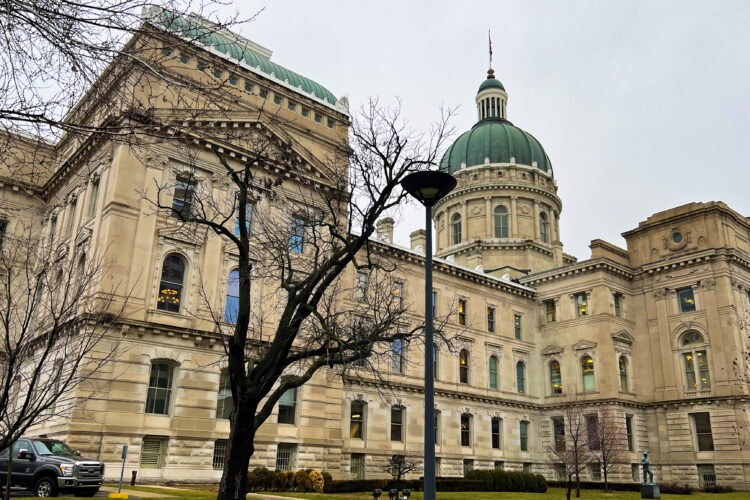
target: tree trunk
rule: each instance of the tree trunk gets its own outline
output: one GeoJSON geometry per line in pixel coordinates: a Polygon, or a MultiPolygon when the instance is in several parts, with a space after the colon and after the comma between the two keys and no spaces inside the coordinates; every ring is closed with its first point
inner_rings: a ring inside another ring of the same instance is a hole
{"type": "Polygon", "coordinates": [[[607,468],[605,464],[604,469],[604,478],[605,492],[607,492],[609,491],[608,484],[607,468]]]}
{"type": "Polygon", "coordinates": [[[567,474],[566,489],[566,500],[570,500],[571,496],[572,482],[572,474],[567,474]]]}
{"type": "Polygon", "coordinates": [[[227,457],[220,484],[217,500],[245,500],[247,493],[247,481],[249,461],[254,452],[254,439],[255,435],[254,424],[255,411],[240,410],[235,408],[232,415],[234,423],[231,427],[228,443],[227,457]]]}
{"type": "Polygon", "coordinates": [[[10,500],[10,492],[12,481],[12,477],[11,479],[12,474],[13,458],[13,448],[12,443],[8,449],[8,454],[7,473],[5,489],[4,496],[4,500],[10,500]]]}
{"type": "Polygon", "coordinates": [[[576,474],[575,472],[576,478],[576,498],[580,498],[580,477],[578,469],[576,469],[576,474]]]}

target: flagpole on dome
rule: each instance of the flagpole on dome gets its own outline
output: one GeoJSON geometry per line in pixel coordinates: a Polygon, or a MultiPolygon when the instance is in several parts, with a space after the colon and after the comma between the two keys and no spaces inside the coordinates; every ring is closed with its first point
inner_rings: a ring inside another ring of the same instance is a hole
{"type": "Polygon", "coordinates": [[[492,49],[491,32],[492,31],[488,30],[489,51],[489,67],[488,69],[492,70],[492,49]]]}

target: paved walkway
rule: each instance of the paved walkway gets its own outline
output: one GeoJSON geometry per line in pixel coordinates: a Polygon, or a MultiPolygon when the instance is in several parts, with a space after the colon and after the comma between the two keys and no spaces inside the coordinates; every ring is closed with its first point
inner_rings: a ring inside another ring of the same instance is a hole
{"type": "MultiPolygon", "coordinates": [[[[272,495],[264,494],[252,493],[248,493],[247,496],[248,499],[272,500],[295,500],[296,497],[284,497],[272,495]]],[[[304,500],[298,498],[296,500],[304,500]]]]}
{"type": "MultiPolygon", "coordinates": [[[[127,489],[124,486],[123,493],[128,493],[130,498],[173,498],[172,495],[158,493],[152,492],[142,491],[127,489]]],[[[104,486],[100,488],[98,496],[102,496],[106,497],[110,493],[117,493],[118,489],[117,487],[104,486]],[[102,492],[105,495],[101,495],[102,492]]],[[[150,485],[148,487],[156,487],[150,485]]]]}

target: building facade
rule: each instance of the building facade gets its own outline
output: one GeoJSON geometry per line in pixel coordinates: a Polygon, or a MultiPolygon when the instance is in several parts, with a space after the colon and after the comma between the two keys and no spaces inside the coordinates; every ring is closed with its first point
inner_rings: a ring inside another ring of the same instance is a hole
{"type": "MultiPolygon", "coordinates": [[[[658,480],[750,488],[748,330],[750,318],[750,220],[720,202],[695,203],[657,213],[624,234],[626,250],[601,240],[591,241],[591,259],[580,261],[564,253],[559,223],[562,206],[550,161],[539,141],[507,120],[508,94],[491,69],[476,95],[477,125],[455,140],[440,165],[458,179],[458,187],[435,207],[436,247],[433,304],[445,335],[456,341],[450,346],[436,343],[435,425],[439,476],[460,476],[473,467],[526,470],[556,478],[555,459],[551,451],[561,430],[562,407],[574,400],[592,418],[606,411],[618,417],[626,442],[627,458],[610,480],[635,481],[641,452],[649,451],[658,480]]],[[[8,159],[2,189],[8,232],[12,234],[21,216],[61,245],[106,253],[111,263],[109,282],[128,285],[128,313],[116,330],[122,354],[99,373],[100,390],[71,413],[47,422],[33,431],[63,438],[85,455],[101,458],[114,478],[123,444],[131,447],[126,467],[148,480],[218,480],[224,462],[231,404],[222,349],[202,301],[208,288],[211,307],[229,310],[236,257],[217,234],[187,234],[166,211],[152,210],[142,193],[153,192],[154,183],[172,187],[163,193],[175,207],[184,202],[184,152],[167,141],[134,146],[105,140],[90,145],[67,141],[32,148],[30,139],[17,136],[17,148],[48,159],[43,173],[21,183],[8,159]],[[164,289],[179,290],[178,302],[163,293],[164,289]]],[[[324,369],[300,389],[287,393],[259,432],[251,465],[285,469],[324,469],[337,478],[383,478],[385,461],[394,455],[420,456],[423,448],[423,357],[419,347],[395,346],[382,378],[341,377],[324,369]]],[[[270,50],[226,32],[222,38],[158,49],[181,77],[224,79],[234,114],[191,121],[191,127],[259,128],[296,159],[298,169],[286,173],[298,186],[326,191],[326,160],[340,148],[349,120],[346,105],[323,87],[270,61],[270,50]]],[[[393,220],[379,223],[378,249],[398,264],[393,274],[414,323],[423,316],[424,231],[413,232],[409,249],[393,244],[393,220]]],[[[233,197],[212,149],[227,146],[195,133],[200,150],[190,161],[202,189],[233,197]]],[[[261,279],[253,288],[253,307],[266,307],[271,286],[261,279]]],[[[601,480],[601,469],[592,464],[588,479],[601,480]]],[[[356,290],[358,274],[352,269],[346,276],[356,290]]],[[[133,85],[130,80],[112,78],[108,85],[133,85]]],[[[354,304],[358,297],[346,295],[341,303],[354,304]]],[[[295,188],[282,193],[293,204],[295,188]]]]}

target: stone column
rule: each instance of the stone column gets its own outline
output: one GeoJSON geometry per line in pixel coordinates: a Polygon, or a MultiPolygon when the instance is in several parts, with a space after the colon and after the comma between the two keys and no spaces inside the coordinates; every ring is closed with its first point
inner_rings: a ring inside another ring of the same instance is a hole
{"type": "Polygon", "coordinates": [[[538,240],[540,238],[539,215],[540,211],[539,210],[539,202],[536,200],[534,200],[533,214],[534,220],[534,231],[535,233],[533,237],[534,240],[538,240]]]}
{"type": "Polygon", "coordinates": [[[466,200],[461,202],[461,211],[462,227],[461,225],[462,232],[462,236],[461,241],[464,242],[468,241],[468,204],[466,200]]]}
{"type": "Polygon", "coordinates": [[[492,207],[491,197],[487,196],[485,199],[486,223],[486,238],[494,238],[493,224],[493,220],[492,207]]]}
{"type": "Polygon", "coordinates": [[[511,196],[511,212],[510,221],[511,225],[510,230],[510,236],[514,238],[518,238],[518,229],[517,216],[518,218],[517,209],[517,196],[511,196]]]}

